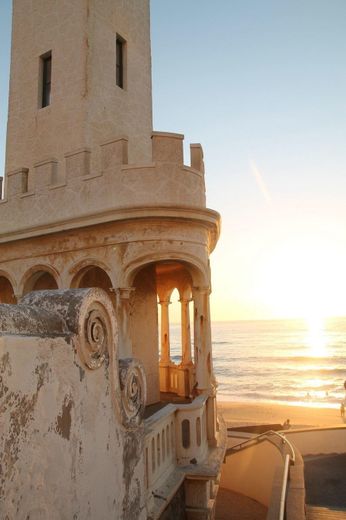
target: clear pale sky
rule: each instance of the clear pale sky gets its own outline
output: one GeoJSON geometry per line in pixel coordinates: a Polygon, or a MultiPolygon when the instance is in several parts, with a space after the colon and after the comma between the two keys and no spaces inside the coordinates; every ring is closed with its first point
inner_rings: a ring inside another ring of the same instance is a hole
{"type": "MultiPolygon", "coordinates": [[[[336,315],[346,314],[346,30],[346,0],[179,0],[151,0],[154,128],[158,130],[184,133],[187,142],[201,142],[205,154],[208,207],[218,210],[222,216],[222,236],[211,259],[213,276],[212,317],[217,320],[336,315]]],[[[9,68],[10,16],[10,0],[0,0],[0,167],[3,171],[9,68]]]]}

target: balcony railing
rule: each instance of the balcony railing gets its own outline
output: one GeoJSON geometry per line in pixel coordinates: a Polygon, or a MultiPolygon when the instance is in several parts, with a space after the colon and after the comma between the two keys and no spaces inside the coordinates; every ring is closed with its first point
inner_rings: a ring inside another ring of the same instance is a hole
{"type": "Polygon", "coordinates": [[[208,450],[206,404],[208,396],[202,395],[189,404],[179,405],[170,404],[154,414],[145,421],[146,436],[145,441],[145,467],[148,501],[152,501],[154,497],[160,496],[159,488],[161,489],[162,485],[177,469],[190,464],[196,465],[207,458],[208,450]]]}

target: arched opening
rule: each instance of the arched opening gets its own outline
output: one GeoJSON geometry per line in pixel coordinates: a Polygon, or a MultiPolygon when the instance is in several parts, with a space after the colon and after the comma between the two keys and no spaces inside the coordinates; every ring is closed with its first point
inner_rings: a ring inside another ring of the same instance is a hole
{"type": "Polygon", "coordinates": [[[102,289],[107,292],[113,302],[114,296],[111,290],[112,288],[112,282],[109,276],[105,270],[98,266],[93,265],[89,265],[89,266],[82,268],[74,277],[71,284],[71,287],[76,288],[88,288],[97,287],[102,289]]]}
{"type": "Polygon", "coordinates": [[[182,355],[181,332],[181,306],[179,290],[176,287],[172,292],[170,296],[169,317],[169,329],[170,347],[171,361],[176,364],[180,364],[182,361],[182,355]]]}
{"type": "Polygon", "coordinates": [[[160,401],[167,401],[186,402],[192,398],[195,384],[195,374],[192,333],[190,306],[193,282],[189,267],[181,261],[161,261],[156,263],[148,264],[138,271],[133,281],[133,294],[131,302],[130,321],[128,334],[131,338],[132,351],[131,355],[140,359],[144,363],[148,385],[148,404],[160,401]]]}
{"type": "Polygon", "coordinates": [[[0,303],[12,304],[16,303],[16,300],[11,282],[4,276],[0,276],[0,303]]]}
{"type": "Polygon", "coordinates": [[[58,285],[56,280],[52,273],[42,270],[38,270],[31,274],[31,275],[26,281],[24,287],[23,293],[24,295],[28,293],[33,291],[44,290],[54,290],[58,289],[58,285]]]}

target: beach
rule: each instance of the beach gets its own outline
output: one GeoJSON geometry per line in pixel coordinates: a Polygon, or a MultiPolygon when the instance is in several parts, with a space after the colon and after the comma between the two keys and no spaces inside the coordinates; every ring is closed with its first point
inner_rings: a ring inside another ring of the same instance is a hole
{"type": "Polygon", "coordinates": [[[331,426],[340,426],[346,423],[340,416],[340,409],[332,408],[322,408],[281,404],[267,402],[236,402],[218,401],[218,410],[222,415],[228,427],[256,425],[257,424],[283,424],[288,418],[292,428],[320,427],[331,426]]]}

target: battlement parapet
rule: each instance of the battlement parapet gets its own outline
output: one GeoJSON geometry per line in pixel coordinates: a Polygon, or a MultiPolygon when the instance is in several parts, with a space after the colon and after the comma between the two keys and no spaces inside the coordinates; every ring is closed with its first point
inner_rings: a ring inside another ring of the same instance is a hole
{"type": "Polygon", "coordinates": [[[152,136],[152,162],[145,164],[128,164],[128,139],[123,136],[104,142],[95,150],[84,148],[65,153],[62,159],[49,157],[35,163],[31,168],[22,167],[5,175],[3,197],[0,201],[1,235],[20,231],[30,226],[40,226],[123,208],[168,206],[202,208],[206,208],[203,154],[201,144],[191,144],[191,166],[184,165],[183,148],[183,135],[170,133],[154,132],[152,136]]]}

